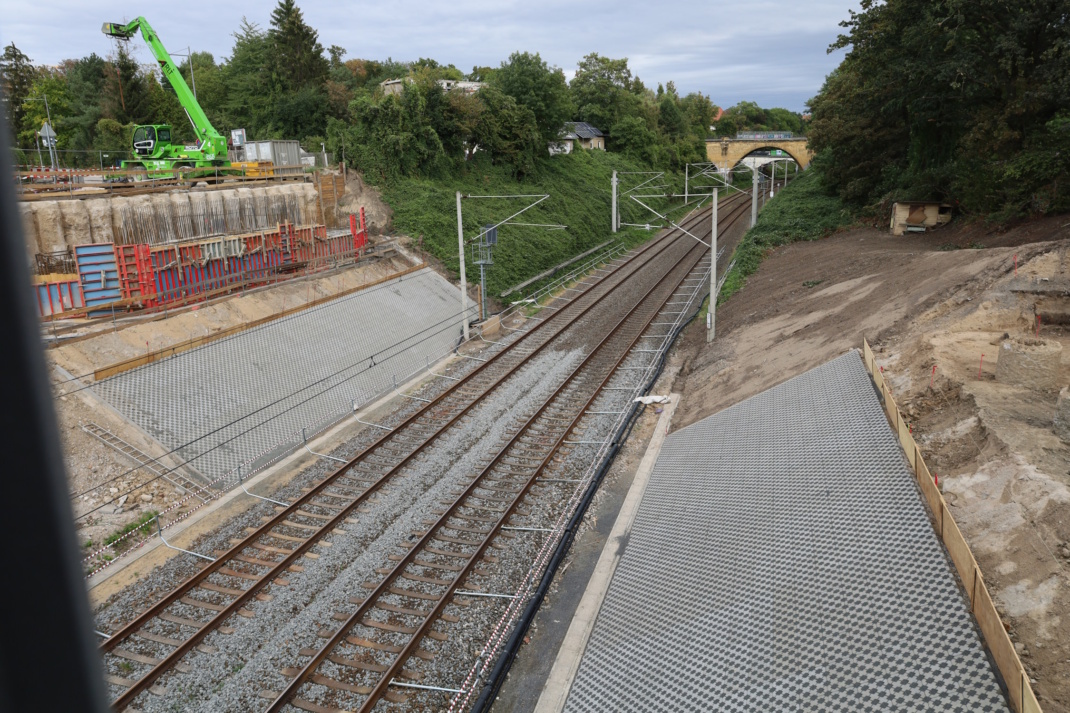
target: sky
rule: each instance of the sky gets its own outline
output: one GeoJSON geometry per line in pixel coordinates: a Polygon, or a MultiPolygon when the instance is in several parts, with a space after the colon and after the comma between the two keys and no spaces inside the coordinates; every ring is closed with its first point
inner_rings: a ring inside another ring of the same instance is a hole
{"type": "MultiPolygon", "coordinates": [[[[698,90],[724,108],[745,100],[801,112],[843,56],[843,51],[825,52],[841,30],[838,23],[859,7],[857,0],[755,0],[748,2],[668,0],[649,2],[590,0],[585,2],[492,0],[452,0],[443,3],[408,0],[369,3],[335,0],[297,0],[308,23],[318,30],[322,46],[338,45],[347,50],[346,58],[414,60],[425,56],[468,72],[474,66],[497,66],[514,51],[536,52],[571,78],[581,57],[592,52],[613,58],[628,57],[630,69],[652,89],[672,79],[681,95],[698,90]]],[[[99,31],[105,21],[129,21],[141,10],[171,52],[184,52],[186,47],[211,52],[218,61],[229,55],[242,16],[266,29],[274,2],[239,0],[184,0],[180,3],[149,4],[108,0],[46,0],[40,4],[17,0],[0,0],[0,44],[13,42],[36,64],[52,64],[94,53],[105,56],[114,51],[114,42],[99,31]]],[[[140,62],[152,61],[147,49],[139,42],[132,44],[140,62]]]]}

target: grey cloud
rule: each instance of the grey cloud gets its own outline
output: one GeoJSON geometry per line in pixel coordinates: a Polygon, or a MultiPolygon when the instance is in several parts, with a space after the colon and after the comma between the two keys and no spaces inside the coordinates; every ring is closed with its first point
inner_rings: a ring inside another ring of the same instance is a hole
{"type": "MultiPolygon", "coordinates": [[[[580,59],[591,51],[613,57],[629,57],[631,69],[651,88],[672,80],[681,92],[702,91],[723,107],[745,100],[799,110],[818,91],[825,77],[842,58],[842,53],[826,55],[826,49],[839,33],[838,23],[859,6],[857,0],[759,0],[755,2],[664,0],[660,2],[612,2],[607,0],[523,2],[516,0],[455,0],[451,2],[396,1],[388,3],[356,3],[338,0],[305,0],[299,3],[325,46],[336,44],[346,49],[348,57],[409,60],[427,56],[468,71],[473,65],[497,65],[515,50],[536,52],[571,75],[580,59]]],[[[0,43],[14,42],[37,63],[54,64],[65,58],[113,52],[113,43],[98,31],[102,22],[128,19],[141,7],[128,2],[57,0],[29,7],[25,0],[0,0],[0,11],[7,21],[0,28],[0,43]]],[[[211,52],[218,60],[229,55],[242,16],[266,28],[273,3],[230,0],[186,0],[179,11],[147,15],[169,48],[211,52]]],[[[138,49],[140,61],[151,61],[146,50],[138,49]]]]}

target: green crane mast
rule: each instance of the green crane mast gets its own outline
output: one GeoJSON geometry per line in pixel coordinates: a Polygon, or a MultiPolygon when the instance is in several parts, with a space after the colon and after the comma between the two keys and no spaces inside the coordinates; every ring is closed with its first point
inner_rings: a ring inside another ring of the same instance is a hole
{"type": "Polygon", "coordinates": [[[229,167],[226,140],[212,125],[154,30],[143,16],[127,24],[105,23],[102,28],[103,34],[122,40],[129,40],[139,31],[159,64],[162,73],[170,83],[193,126],[197,136],[198,144],[173,143],[171,125],[140,125],[135,128],[132,145],[135,159],[122,161],[123,168],[143,168],[153,170],[175,170],[179,172],[197,168],[229,167]]]}

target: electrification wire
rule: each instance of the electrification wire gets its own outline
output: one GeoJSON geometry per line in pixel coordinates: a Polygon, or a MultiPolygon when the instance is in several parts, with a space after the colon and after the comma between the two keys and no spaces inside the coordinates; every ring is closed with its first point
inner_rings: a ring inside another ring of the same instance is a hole
{"type": "MultiPolygon", "coordinates": [[[[193,462],[272,420],[279,417],[369,371],[376,366],[375,358],[442,324],[447,325],[409,346],[416,346],[427,339],[455,327],[456,317],[453,316],[373,354],[362,358],[355,362],[297,390],[289,393],[251,412],[220,426],[153,459],[157,464],[163,466],[158,459],[171,455],[223,430],[231,427],[251,417],[300,393],[316,386],[353,368],[366,361],[372,362],[368,367],[300,401],[283,412],[253,426],[217,444],[179,465],[168,469],[162,473],[129,490],[127,494],[176,471],[179,467],[193,462]]],[[[97,490],[139,470],[143,466],[137,466],[86,490],[72,495],[73,499],[97,490]]],[[[77,517],[80,519],[118,500],[120,495],[77,517]]]]}
{"type": "MultiPolygon", "coordinates": [[[[261,326],[250,329],[213,341],[212,345],[220,345],[237,338],[245,338],[258,332],[313,313],[317,311],[335,306],[338,302],[332,300],[331,303],[312,306],[296,314],[289,315],[261,326]]],[[[373,286],[352,295],[344,296],[337,299],[344,300],[372,294],[395,285],[400,282],[420,276],[416,273],[399,277],[396,281],[392,279],[388,282],[373,286]]],[[[99,386],[111,380],[121,378],[122,374],[117,374],[89,384],[84,384],[78,388],[52,395],[54,399],[63,396],[77,393],[83,390],[99,386]]],[[[53,382],[53,386],[60,386],[64,384],[89,378],[94,375],[95,371],[53,382]]],[[[136,356],[110,366],[121,365],[141,359],[141,356],[136,356]]],[[[188,350],[172,356],[177,357],[187,354],[192,350],[188,350]]],[[[180,346],[183,342],[177,342],[174,346],[180,346]]]]}

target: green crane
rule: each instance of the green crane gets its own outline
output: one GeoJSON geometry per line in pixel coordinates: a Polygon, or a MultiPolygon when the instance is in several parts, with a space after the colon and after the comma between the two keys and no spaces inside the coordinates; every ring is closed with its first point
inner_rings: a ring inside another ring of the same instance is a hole
{"type": "Polygon", "coordinates": [[[122,40],[129,40],[139,31],[159,64],[162,73],[170,83],[194,128],[198,143],[194,144],[173,143],[171,125],[138,125],[134,130],[132,146],[135,159],[122,161],[123,168],[143,168],[153,170],[173,170],[183,172],[194,169],[229,167],[226,139],[213,127],[156,33],[143,16],[127,24],[105,23],[102,28],[103,34],[122,40]]]}

